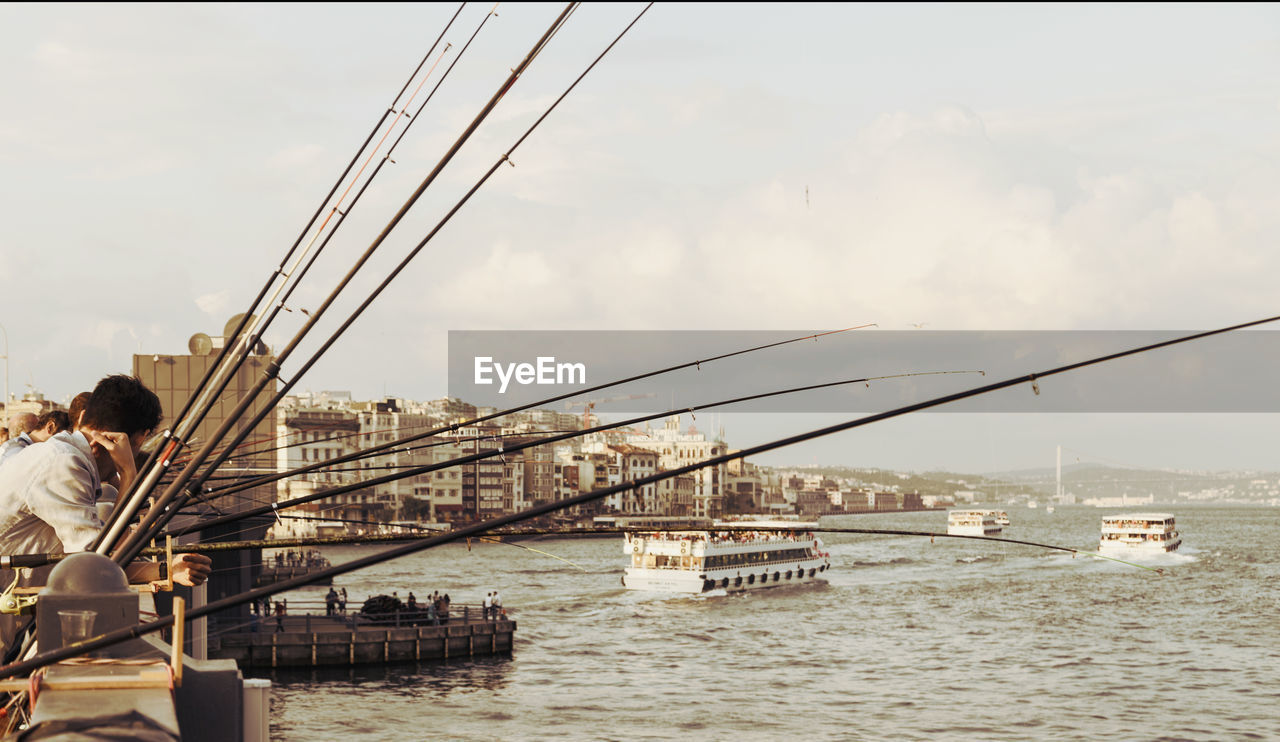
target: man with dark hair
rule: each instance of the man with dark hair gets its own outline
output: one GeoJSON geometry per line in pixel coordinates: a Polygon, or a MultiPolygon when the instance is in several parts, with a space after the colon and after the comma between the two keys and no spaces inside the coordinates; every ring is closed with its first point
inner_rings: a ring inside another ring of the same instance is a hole
{"type": "Polygon", "coordinates": [[[32,432],[33,441],[41,442],[60,432],[71,430],[70,418],[67,412],[60,410],[51,410],[39,416],[37,423],[37,430],[32,432]]]}
{"type": "MultiPolygon", "coordinates": [[[[160,400],[135,377],[116,375],[104,378],[94,389],[77,431],[62,431],[40,445],[32,447],[0,468],[0,554],[69,553],[85,550],[104,527],[95,507],[104,481],[118,475],[120,489],[127,489],[136,475],[135,458],[144,442],[162,418],[160,400]]],[[[178,555],[171,566],[174,581],[187,585],[202,585],[210,571],[211,559],[202,555],[178,555]]],[[[12,582],[12,574],[0,571],[0,578],[12,582]]]]}

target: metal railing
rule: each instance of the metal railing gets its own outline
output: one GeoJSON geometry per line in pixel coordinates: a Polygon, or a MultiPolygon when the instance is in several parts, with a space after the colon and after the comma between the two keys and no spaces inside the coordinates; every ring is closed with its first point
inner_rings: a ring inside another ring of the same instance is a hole
{"type": "MultiPolygon", "coordinates": [[[[486,616],[483,607],[478,604],[451,604],[448,615],[429,618],[427,609],[421,608],[415,611],[406,610],[374,614],[352,611],[330,614],[315,612],[290,612],[283,614],[254,615],[248,618],[210,617],[209,634],[238,633],[268,633],[280,631],[303,631],[309,634],[318,631],[376,629],[412,627],[458,625],[495,619],[486,616]]],[[[324,601],[290,601],[288,608],[325,607],[324,601]]],[[[505,620],[510,617],[504,613],[496,620],[505,620]]]]}

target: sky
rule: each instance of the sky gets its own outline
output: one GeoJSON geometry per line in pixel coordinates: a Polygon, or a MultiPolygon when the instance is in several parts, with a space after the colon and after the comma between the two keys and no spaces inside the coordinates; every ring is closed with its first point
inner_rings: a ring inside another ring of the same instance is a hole
{"type": "MultiPolygon", "coordinates": [[[[296,387],[424,399],[444,395],[448,330],[819,330],[867,323],[898,330],[1196,330],[1274,315],[1280,254],[1280,9],[1273,5],[670,5],[656,5],[395,280],[296,387]]],[[[246,308],[457,7],[452,5],[28,5],[0,4],[0,173],[0,269],[11,393],[34,388],[59,401],[130,365],[133,353],[183,353],[194,332],[217,335],[230,317],[246,308]]],[[[977,471],[1052,465],[1057,444],[1136,467],[1275,469],[1275,414],[1052,415],[1036,413],[1033,400],[1019,415],[919,415],[761,457],[762,463],[820,463],[977,471]]],[[[559,5],[500,5],[295,293],[266,339],[279,352],[387,223],[552,19],[559,5]]],[[[643,6],[582,5],[283,366],[285,379],[438,221],[643,6]]],[[[733,446],[749,445],[839,419],[828,415],[727,415],[695,422],[725,426],[733,446]]],[[[414,103],[420,102],[492,6],[468,5],[445,37],[453,46],[414,103]]]]}

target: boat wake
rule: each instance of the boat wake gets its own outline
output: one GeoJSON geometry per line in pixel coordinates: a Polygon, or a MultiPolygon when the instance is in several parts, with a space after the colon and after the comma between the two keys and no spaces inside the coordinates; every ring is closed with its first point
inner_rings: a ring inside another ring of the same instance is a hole
{"type": "Polygon", "coordinates": [[[1004,555],[977,555],[979,556],[961,557],[955,558],[955,563],[960,564],[975,564],[1000,562],[1004,561],[1004,555]]]}
{"type": "Polygon", "coordinates": [[[905,557],[892,558],[894,559],[875,561],[866,561],[856,560],[852,562],[852,567],[867,568],[908,565],[916,563],[916,560],[905,557]]]}

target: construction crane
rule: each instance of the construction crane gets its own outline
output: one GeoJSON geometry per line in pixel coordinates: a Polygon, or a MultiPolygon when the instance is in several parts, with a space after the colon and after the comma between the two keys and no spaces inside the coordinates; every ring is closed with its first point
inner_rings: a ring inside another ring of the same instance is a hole
{"type": "Polygon", "coordinates": [[[600,399],[589,400],[570,402],[565,402],[565,410],[571,410],[576,407],[583,407],[582,429],[586,429],[592,426],[594,417],[590,411],[598,404],[602,404],[620,401],[649,398],[657,396],[651,392],[646,394],[636,394],[600,399]]]}

